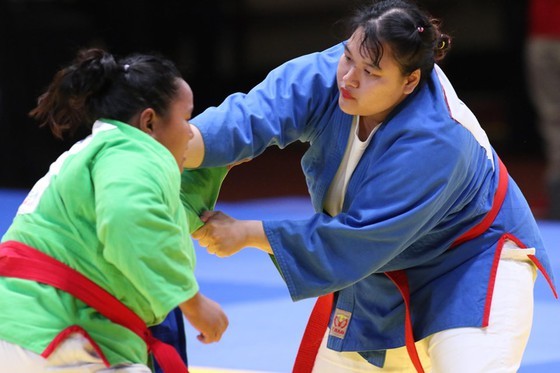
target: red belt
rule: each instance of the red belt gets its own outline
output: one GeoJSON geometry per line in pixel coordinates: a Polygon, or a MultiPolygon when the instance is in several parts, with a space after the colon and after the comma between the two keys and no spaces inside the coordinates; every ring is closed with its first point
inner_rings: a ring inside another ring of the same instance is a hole
{"type": "Polygon", "coordinates": [[[154,357],[164,372],[169,373],[188,373],[188,370],[178,352],[171,346],[155,338],[143,320],[136,314],[112,295],[77,271],[49,256],[33,248],[13,240],[0,244],[0,276],[11,277],[35,281],[46,284],[67,292],[96,310],[105,317],[113,322],[129,329],[144,340],[149,352],[153,353],[154,357]]]}
{"type": "MultiPolygon", "coordinates": [[[[319,297],[312,311],[302,339],[294,365],[293,373],[311,373],[323,337],[328,327],[333,301],[333,294],[328,294],[323,296],[319,297]]],[[[507,192],[509,175],[505,166],[498,157],[499,171],[499,177],[498,186],[494,196],[493,203],[491,209],[481,222],[462,235],[452,244],[452,248],[478,236],[485,232],[490,226],[495,219],[501,208],[507,192]]],[[[408,281],[404,269],[385,273],[397,287],[404,300],[405,308],[405,343],[407,351],[418,373],[424,373],[416,348],[415,343],[410,312],[410,298],[408,281]]]]}

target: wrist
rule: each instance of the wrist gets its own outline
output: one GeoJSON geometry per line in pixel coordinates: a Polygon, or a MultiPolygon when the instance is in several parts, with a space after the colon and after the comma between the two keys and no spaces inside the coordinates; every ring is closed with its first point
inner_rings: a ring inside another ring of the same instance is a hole
{"type": "Polygon", "coordinates": [[[266,235],[264,229],[262,221],[254,220],[248,220],[245,225],[247,241],[245,246],[255,247],[267,253],[272,254],[272,250],[270,244],[266,235]]]}
{"type": "Polygon", "coordinates": [[[200,303],[202,299],[202,295],[198,291],[194,296],[180,304],[179,306],[183,314],[187,317],[195,315],[197,311],[199,308],[200,303]]]}

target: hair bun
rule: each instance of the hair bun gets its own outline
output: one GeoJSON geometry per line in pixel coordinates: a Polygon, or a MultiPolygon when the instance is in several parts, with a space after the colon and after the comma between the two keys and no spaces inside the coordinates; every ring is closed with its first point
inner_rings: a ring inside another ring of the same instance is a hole
{"type": "Polygon", "coordinates": [[[71,79],[71,90],[73,94],[91,96],[97,94],[110,84],[118,70],[118,66],[114,58],[111,54],[100,49],[91,49],[79,52],[73,66],[73,73],[71,79]]]}
{"type": "Polygon", "coordinates": [[[434,55],[435,61],[439,61],[443,59],[449,50],[451,46],[451,38],[449,35],[445,34],[440,34],[436,41],[435,51],[434,55]]]}

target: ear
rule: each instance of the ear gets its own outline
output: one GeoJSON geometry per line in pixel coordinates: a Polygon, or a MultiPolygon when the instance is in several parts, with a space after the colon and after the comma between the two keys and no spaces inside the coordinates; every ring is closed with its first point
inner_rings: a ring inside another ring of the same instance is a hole
{"type": "Polygon", "coordinates": [[[417,69],[414,71],[405,78],[404,93],[408,95],[408,94],[412,93],[418,84],[419,84],[421,76],[421,73],[420,69],[417,69]]]}
{"type": "Polygon", "coordinates": [[[150,135],[153,135],[154,129],[154,123],[156,119],[156,115],[155,111],[151,108],[146,108],[148,109],[145,109],[140,113],[139,118],[138,128],[144,132],[150,135]]]}

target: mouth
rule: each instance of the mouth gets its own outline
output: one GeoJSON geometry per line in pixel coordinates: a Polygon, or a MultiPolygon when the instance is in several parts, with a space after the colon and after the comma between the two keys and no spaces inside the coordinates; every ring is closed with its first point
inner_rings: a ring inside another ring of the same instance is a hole
{"type": "Polygon", "coordinates": [[[354,98],[348,90],[342,87],[340,87],[340,92],[341,96],[345,99],[354,99],[354,98]]]}

